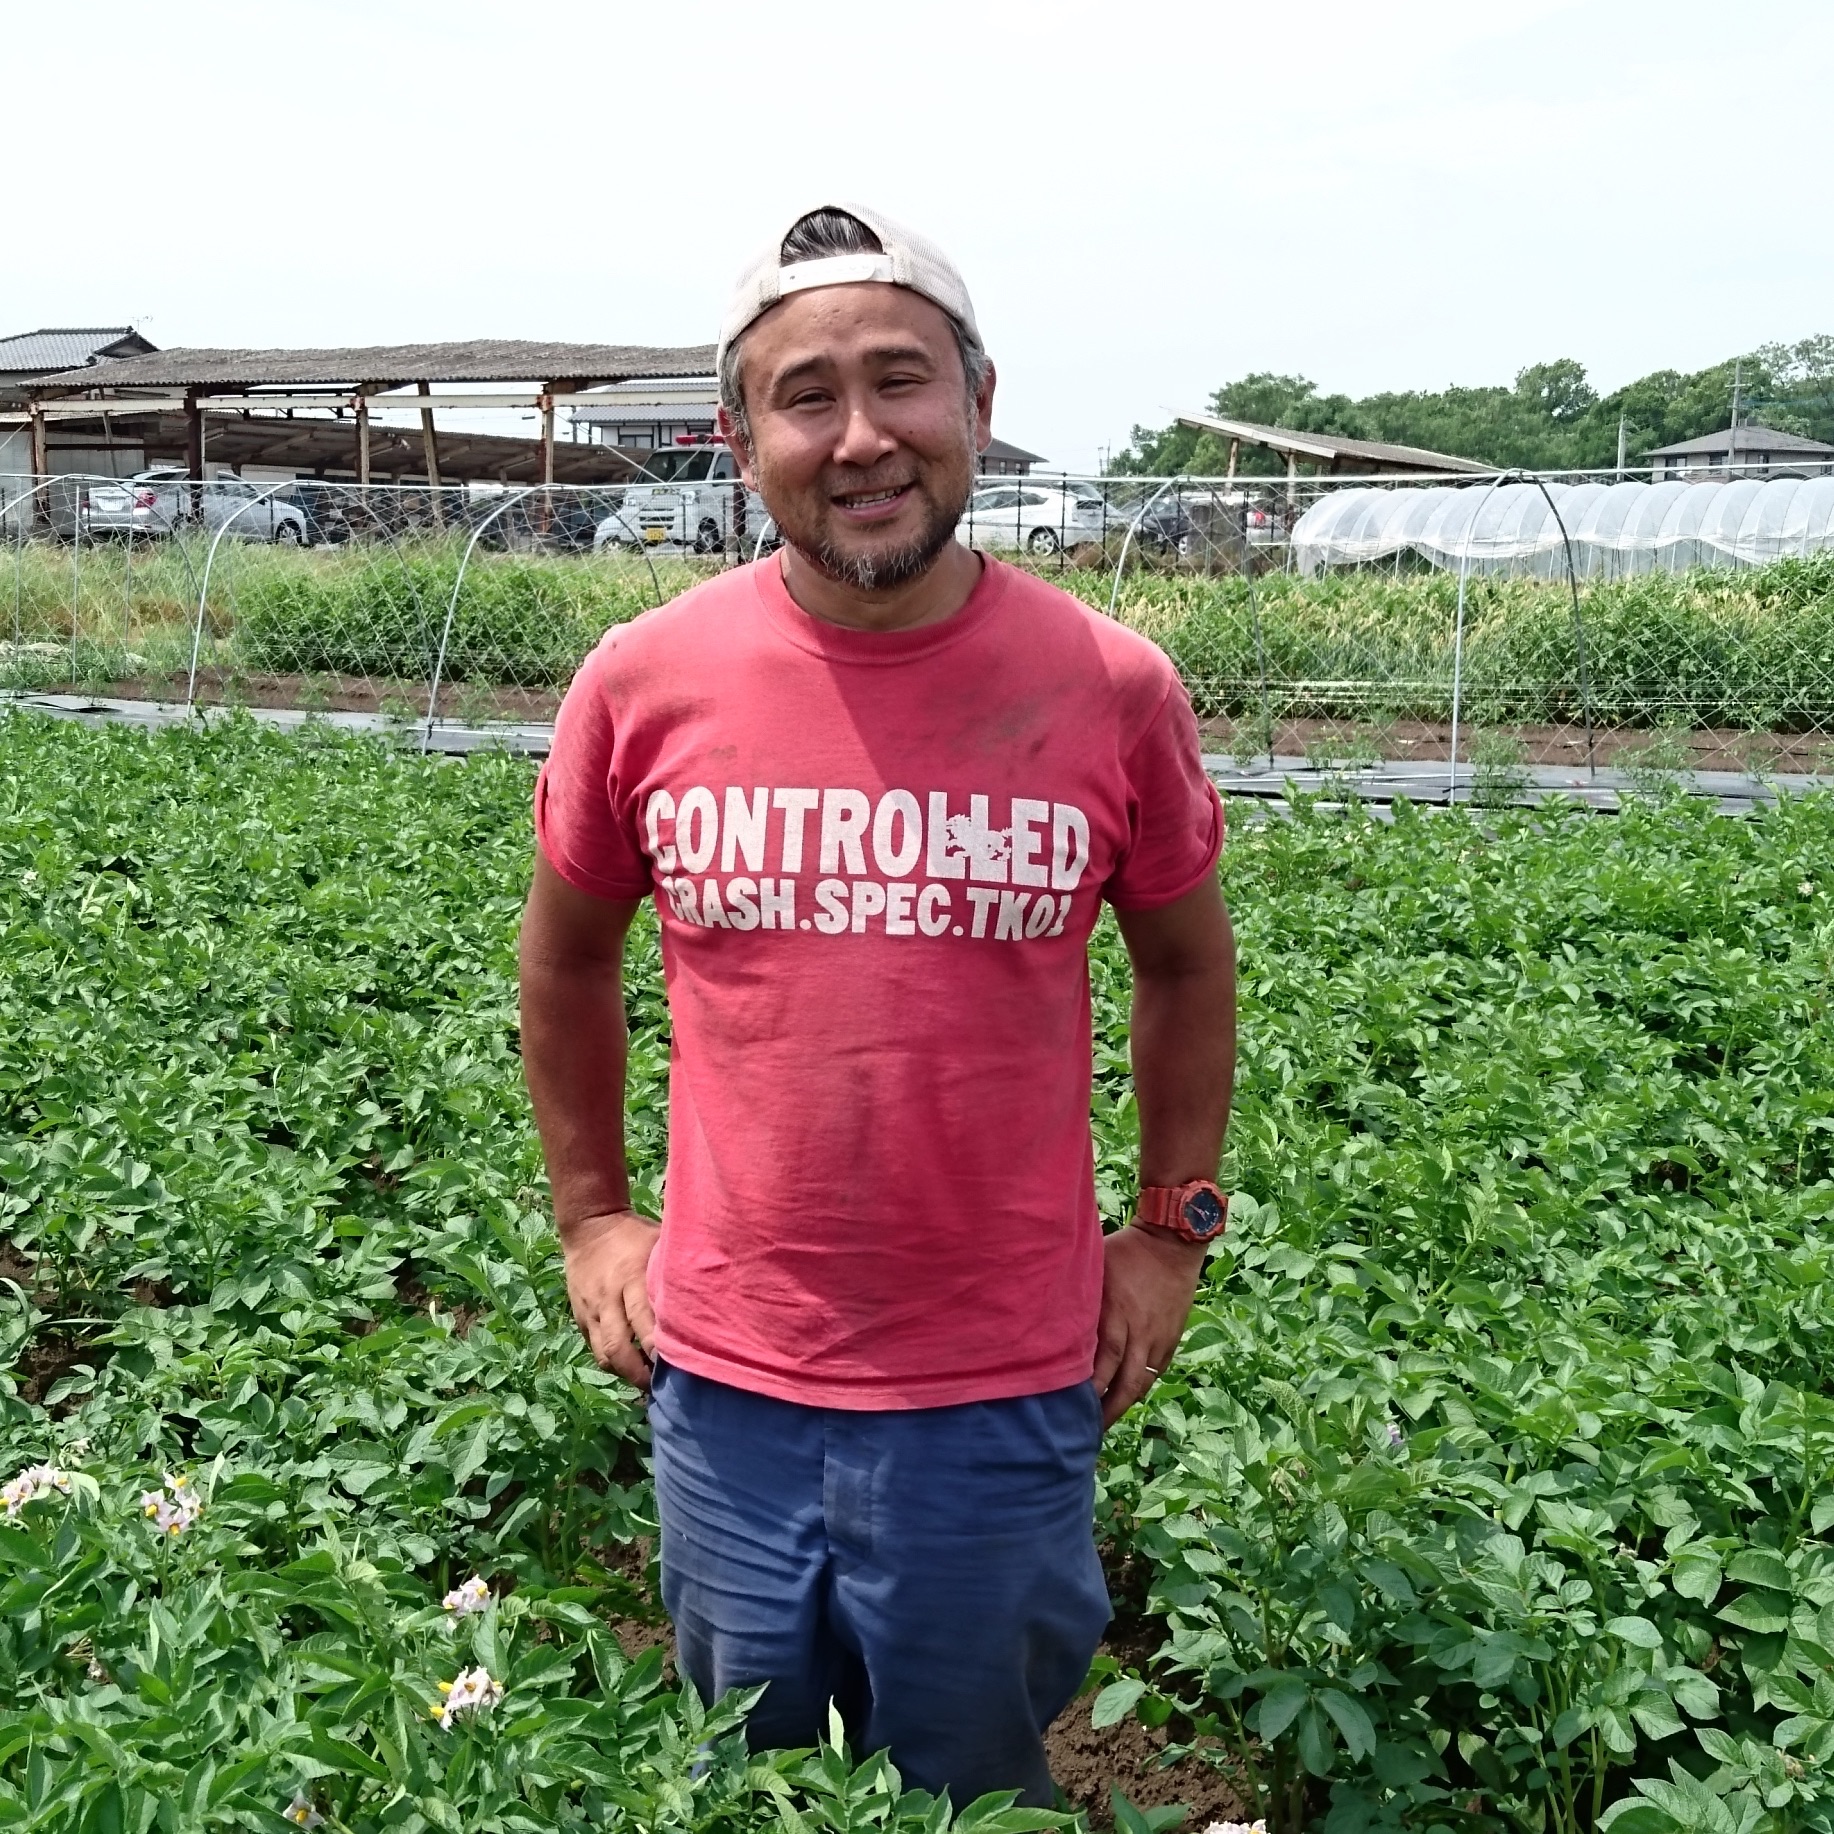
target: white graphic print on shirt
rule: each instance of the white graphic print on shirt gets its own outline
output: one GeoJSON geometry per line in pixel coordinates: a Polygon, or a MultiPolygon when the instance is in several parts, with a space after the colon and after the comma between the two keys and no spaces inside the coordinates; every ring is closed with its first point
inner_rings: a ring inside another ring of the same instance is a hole
{"type": "Polygon", "coordinates": [[[971,793],[965,810],[951,810],[947,792],[888,789],[875,802],[858,788],[725,787],[723,798],[697,784],[679,794],[657,788],[643,803],[643,833],[658,889],[683,923],[741,931],[808,929],[831,935],[843,932],[1016,941],[1061,935],[1090,856],[1090,823],[1075,804],[1023,797],[1009,798],[1007,826],[992,827],[992,797],[971,793]]]}

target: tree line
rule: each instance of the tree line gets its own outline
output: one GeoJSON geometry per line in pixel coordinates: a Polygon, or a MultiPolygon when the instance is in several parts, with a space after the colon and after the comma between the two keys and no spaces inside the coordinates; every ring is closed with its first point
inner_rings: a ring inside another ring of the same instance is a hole
{"type": "MultiPolygon", "coordinates": [[[[1584,366],[1570,357],[1534,364],[1519,371],[1513,384],[1379,393],[1360,398],[1324,393],[1307,377],[1258,372],[1224,385],[1209,400],[1217,416],[1306,431],[1416,446],[1499,465],[1546,469],[1596,469],[1616,464],[1621,420],[1628,465],[1636,467],[1649,450],[1727,427],[1737,381],[1738,419],[1834,443],[1834,336],[1820,335],[1787,345],[1776,342],[1694,373],[1659,369],[1603,396],[1590,386],[1584,366]]],[[[1162,428],[1134,427],[1131,443],[1111,460],[1111,472],[1133,475],[1220,475],[1228,468],[1228,440],[1213,433],[1175,424],[1162,428]]],[[[1242,448],[1237,470],[1264,474],[1284,468],[1274,455],[1242,448]]]]}

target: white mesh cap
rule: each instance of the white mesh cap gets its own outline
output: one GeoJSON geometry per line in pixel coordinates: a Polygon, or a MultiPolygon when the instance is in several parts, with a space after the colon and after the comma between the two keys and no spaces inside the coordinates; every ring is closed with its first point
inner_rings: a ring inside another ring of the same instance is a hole
{"type": "Polygon", "coordinates": [[[980,341],[971,301],[958,269],[934,243],[867,205],[831,202],[798,212],[779,235],[744,268],[734,289],[719,334],[719,359],[722,363],[729,346],[762,314],[789,293],[825,286],[875,281],[904,286],[928,299],[961,325],[977,345],[980,341]],[[820,208],[841,211],[868,227],[881,243],[883,253],[840,255],[783,265],[780,246],[794,224],[820,208]]]}

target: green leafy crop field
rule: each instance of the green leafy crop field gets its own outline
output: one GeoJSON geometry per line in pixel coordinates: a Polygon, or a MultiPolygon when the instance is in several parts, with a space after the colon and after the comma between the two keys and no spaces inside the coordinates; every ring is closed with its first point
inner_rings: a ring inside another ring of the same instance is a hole
{"type": "MultiPolygon", "coordinates": [[[[584,1356],[567,1315],[516,1058],[512,947],[529,854],[528,765],[492,755],[453,765],[316,733],[290,741],[241,722],[153,737],[13,717],[0,725],[0,1479],[0,1661],[0,1827],[119,1830],[261,1827],[942,1831],[947,1814],[834,1751],[745,1759],[734,1702],[704,1709],[678,1692],[641,1630],[653,1614],[641,1411],[584,1356]]],[[[1834,800],[1804,799],[1740,822],[1682,801],[1638,805],[1615,821],[1555,812],[1366,819],[1313,810],[1235,834],[1225,868],[1243,955],[1242,1069],[1228,1176],[1241,1194],[1176,1370],[1110,1439],[1097,1511],[1121,1602],[1156,1626],[1157,1659],[1102,1658],[1095,1719],[1143,1718],[1186,1763],[1216,1763],[1275,1828],[1763,1833],[1834,1828],[1834,1361],[1827,1352],[1834,1117],[1834,800]]],[[[1118,1215],[1131,1180],[1124,958],[1107,930],[1094,949],[1102,1203],[1118,1215]]],[[[667,1037],[652,930],[636,948],[632,1110],[639,1183],[653,1201],[663,1139],[667,1037]]],[[[1024,1834],[1045,1819],[983,1803],[962,1818],[988,1834],[1024,1834]]]]}

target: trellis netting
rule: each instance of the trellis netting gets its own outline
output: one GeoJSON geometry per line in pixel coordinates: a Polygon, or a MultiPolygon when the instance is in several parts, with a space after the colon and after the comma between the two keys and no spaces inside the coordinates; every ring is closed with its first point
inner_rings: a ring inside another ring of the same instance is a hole
{"type": "Polygon", "coordinates": [[[1609,578],[1648,572],[1759,565],[1834,548],[1834,475],[1805,478],[1632,481],[1407,487],[1354,487],[1320,498],[1296,521],[1291,536],[1293,568],[1307,576],[1331,567],[1371,564],[1412,555],[1446,569],[1556,577],[1566,571],[1563,535],[1572,542],[1574,566],[1582,578],[1609,578]]]}
{"type": "MultiPolygon", "coordinates": [[[[1454,488],[1403,480],[1072,478],[985,479],[962,520],[964,541],[1047,576],[1161,644],[1181,673],[1213,753],[1351,767],[1392,759],[1468,762],[1504,779],[1518,764],[1607,765],[1628,749],[1719,768],[1821,773],[1834,763],[1834,478],[1660,485],[1492,477],[1454,488]],[[1578,607],[1550,495],[1575,541],[1578,607]]],[[[606,630],[767,547],[775,530],[728,486],[666,484],[512,489],[356,485],[303,479],[258,489],[239,480],[85,479],[0,477],[0,701],[47,697],[286,708],[420,730],[550,722],[576,667],[606,630]]]]}

